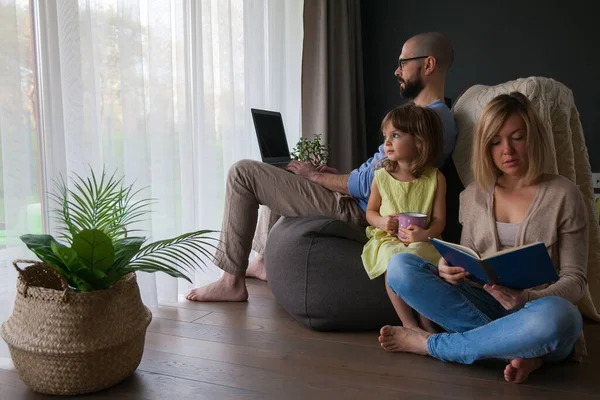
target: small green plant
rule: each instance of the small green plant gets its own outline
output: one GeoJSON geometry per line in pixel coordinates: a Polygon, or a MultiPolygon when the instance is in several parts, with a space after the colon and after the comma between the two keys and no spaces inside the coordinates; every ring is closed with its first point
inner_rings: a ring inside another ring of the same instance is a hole
{"type": "Polygon", "coordinates": [[[85,179],[78,176],[72,182],[74,189],[70,190],[62,178],[57,184],[57,192],[51,195],[58,207],[54,210],[56,218],[62,227],[61,237],[64,243],[60,243],[53,236],[45,234],[27,234],[19,238],[44,262],[56,269],[67,281],[72,288],[84,292],[108,288],[132,272],[140,271],[149,272],[163,272],[171,276],[185,279],[192,282],[186,273],[205,265],[203,258],[210,256],[210,250],[217,248],[209,241],[216,240],[209,235],[216,231],[202,230],[184,234],[174,238],[146,244],[146,237],[130,235],[136,231],[127,228],[150,212],[149,207],[152,203],[152,199],[134,199],[141,191],[134,191],[132,186],[124,186],[123,178],[117,179],[114,174],[109,177],[103,171],[99,180],[91,170],[91,177],[85,179]]]}
{"type": "Polygon", "coordinates": [[[312,140],[301,138],[294,149],[292,150],[291,155],[292,159],[300,161],[310,162],[315,167],[327,164],[329,153],[329,146],[327,145],[321,144],[321,134],[315,134],[312,140]]]}

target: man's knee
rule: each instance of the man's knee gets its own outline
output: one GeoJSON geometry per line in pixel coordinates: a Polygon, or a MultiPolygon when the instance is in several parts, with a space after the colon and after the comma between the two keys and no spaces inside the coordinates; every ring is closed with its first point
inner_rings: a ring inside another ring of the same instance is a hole
{"type": "Polygon", "coordinates": [[[255,160],[244,159],[238,161],[231,166],[228,172],[228,185],[239,185],[248,186],[258,178],[261,174],[261,170],[269,165],[255,160]]]}
{"type": "Polygon", "coordinates": [[[256,170],[257,166],[260,162],[253,160],[244,159],[238,161],[231,166],[227,175],[231,178],[236,178],[242,176],[246,176],[256,170]]]}
{"type": "Polygon", "coordinates": [[[416,286],[415,283],[420,279],[420,275],[424,270],[427,262],[421,258],[411,253],[401,253],[391,257],[387,270],[387,277],[386,277],[388,285],[396,294],[401,295],[412,288],[416,286]]]}

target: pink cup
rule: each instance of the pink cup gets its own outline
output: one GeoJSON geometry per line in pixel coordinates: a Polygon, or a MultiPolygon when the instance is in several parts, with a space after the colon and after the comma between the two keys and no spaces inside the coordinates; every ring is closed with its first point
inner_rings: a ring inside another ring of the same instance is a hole
{"type": "MultiPolygon", "coordinates": [[[[395,216],[399,223],[399,229],[402,228],[406,229],[411,225],[418,226],[424,229],[426,228],[427,220],[427,215],[419,213],[402,213],[395,216]]],[[[402,240],[406,239],[406,237],[400,234],[399,230],[398,232],[397,237],[402,240]]]]}

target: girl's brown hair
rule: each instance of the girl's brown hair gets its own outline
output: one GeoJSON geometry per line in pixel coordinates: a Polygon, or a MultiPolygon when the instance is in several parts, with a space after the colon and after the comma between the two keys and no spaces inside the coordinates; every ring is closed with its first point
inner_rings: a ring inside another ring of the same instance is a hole
{"type": "MultiPolygon", "coordinates": [[[[397,130],[409,134],[413,136],[416,150],[416,157],[413,162],[411,173],[417,178],[421,176],[427,169],[441,161],[443,150],[443,125],[441,119],[436,111],[431,108],[418,106],[413,103],[409,103],[394,109],[387,114],[383,120],[381,126],[381,132],[389,123],[397,130]]],[[[383,167],[389,172],[393,172],[397,167],[397,163],[386,158],[381,161],[381,167],[383,167]]]]}
{"type": "Polygon", "coordinates": [[[550,166],[551,154],[549,139],[545,128],[528,98],[520,92],[511,92],[513,93],[499,95],[490,101],[481,113],[475,127],[475,135],[473,143],[471,164],[474,180],[481,189],[490,189],[494,184],[496,179],[501,173],[494,163],[490,151],[491,143],[510,116],[518,115],[522,118],[526,126],[526,142],[529,167],[524,180],[527,185],[535,183],[550,166]]]}

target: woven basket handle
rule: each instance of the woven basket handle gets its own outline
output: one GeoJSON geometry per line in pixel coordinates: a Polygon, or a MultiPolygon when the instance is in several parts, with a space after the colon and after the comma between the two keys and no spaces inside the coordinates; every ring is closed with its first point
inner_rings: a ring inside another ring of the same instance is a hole
{"type": "MultiPolygon", "coordinates": [[[[65,278],[59,273],[50,266],[48,266],[53,273],[59,279],[61,286],[62,291],[63,289],[62,299],[64,302],[68,302],[68,291],[69,287],[67,282],[65,278]]],[[[19,260],[21,259],[13,261],[12,263],[14,267],[20,275],[24,273],[24,270],[19,267],[18,263],[31,264],[40,264],[40,261],[30,260],[19,260]]],[[[27,279],[23,279],[25,285],[25,289],[23,295],[27,298],[27,293],[29,286],[27,279]]]]}
{"type": "Polygon", "coordinates": [[[12,263],[14,267],[17,271],[19,274],[23,273],[23,269],[21,269],[18,265],[19,263],[34,264],[39,263],[39,261],[31,260],[24,260],[18,259],[20,260],[14,260],[12,263]]]}

